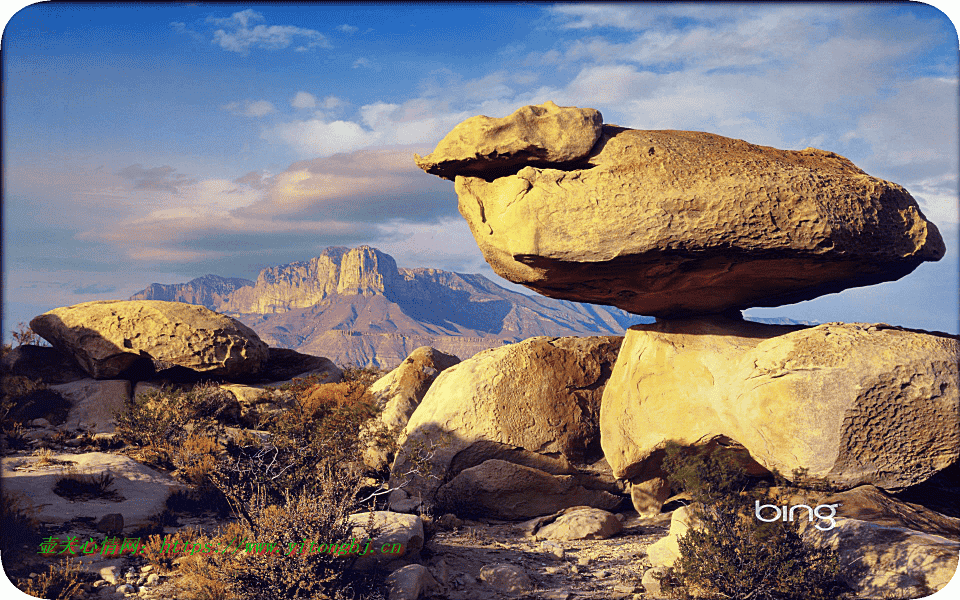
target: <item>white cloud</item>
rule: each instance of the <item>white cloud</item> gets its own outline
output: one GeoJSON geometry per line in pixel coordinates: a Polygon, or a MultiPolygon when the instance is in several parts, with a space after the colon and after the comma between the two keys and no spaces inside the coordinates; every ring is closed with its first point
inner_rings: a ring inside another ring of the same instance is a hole
{"type": "Polygon", "coordinates": [[[348,24],[342,24],[336,28],[340,31],[350,34],[357,32],[359,28],[352,26],[348,24]]]}
{"type": "Polygon", "coordinates": [[[262,131],[261,138],[267,141],[289,145],[305,156],[329,156],[336,153],[353,151],[370,145],[377,141],[378,137],[376,133],[364,130],[359,124],[340,120],[328,122],[321,119],[311,119],[280,124],[262,131]]]}
{"type": "Polygon", "coordinates": [[[351,68],[358,68],[363,67],[368,68],[372,67],[371,61],[362,57],[355,60],[351,68]]]}
{"type": "Polygon", "coordinates": [[[316,105],[316,98],[310,93],[299,90],[291,101],[291,105],[295,108],[300,109],[305,109],[314,108],[316,105]]]}
{"type": "Polygon", "coordinates": [[[213,43],[226,50],[246,55],[251,48],[260,48],[273,50],[286,48],[292,45],[295,39],[307,41],[296,48],[299,52],[317,47],[332,48],[327,38],[318,31],[292,26],[270,25],[258,24],[250,28],[250,23],[266,21],[263,15],[251,9],[235,13],[227,18],[208,17],[207,21],[224,27],[213,32],[213,43]]]}
{"type": "Polygon", "coordinates": [[[264,100],[257,101],[233,102],[221,106],[221,108],[236,115],[252,117],[261,117],[277,111],[271,102],[264,100]]]}

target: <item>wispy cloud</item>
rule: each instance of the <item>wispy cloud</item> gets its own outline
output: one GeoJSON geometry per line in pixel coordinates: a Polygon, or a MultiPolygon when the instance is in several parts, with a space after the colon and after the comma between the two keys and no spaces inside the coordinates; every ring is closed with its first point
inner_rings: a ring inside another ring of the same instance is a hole
{"type": "Polygon", "coordinates": [[[276,107],[270,102],[262,99],[258,101],[232,102],[220,107],[233,114],[251,117],[261,117],[271,113],[276,112],[276,107]]]}
{"type": "Polygon", "coordinates": [[[341,24],[337,29],[345,33],[351,34],[357,32],[360,28],[347,24],[341,24]]]}
{"type": "Polygon", "coordinates": [[[228,18],[207,17],[207,22],[223,27],[213,32],[213,42],[225,50],[245,55],[253,48],[274,50],[288,48],[296,41],[301,43],[294,50],[303,51],[318,47],[325,48],[332,48],[328,39],[318,31],[289,25],[270,25],[262,24],[266,19],[262,14],[250,9],[231,14],[228,18]]]}
{"type": "Polygon", "coordinates": [[[298,109],[306,109],[315,108],[316,104],[316,99],[314,95],[304,91],[298,91],[291,101],[291,106],[298,109]]]}
{"type": "Polygon", "coordinates": [[[363,67],[364,68],[373,68],[373,63],[369,59],[362,57],[356,59],[352,65],[354,69],[363,67]]]}
{"type": "Polygon", "coordinates": [[[134,182],[134,189],[141,190],[154,190],[170,192],[175,194],[179,193],[181,187],[193,184],[196,180],[177,172],[174,168],[167,165],[149,168],[145,168],[138,163],[126,167],[118,171],[117,175],[134,182]]]}

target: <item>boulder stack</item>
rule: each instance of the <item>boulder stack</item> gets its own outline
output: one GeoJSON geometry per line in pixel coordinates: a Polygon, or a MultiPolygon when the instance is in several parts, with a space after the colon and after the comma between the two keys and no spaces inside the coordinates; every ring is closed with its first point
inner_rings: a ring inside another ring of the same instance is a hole
{"type": "MultiPolygon", "coordinates": [[[[846,158],[819,149],[782,150],[702,132],[634,130],[600,123],[598,111],[550,104],[524,107],[506,118],[473,117],[457,126],[429,156],[415,159],[423,170],[454,181],[460,209],[489,265],[501,276],[552,298],[608,305],[659,319],[657,323],[629,329],[602,397],[599,422],[602,451],[616,478],[628,481],[636,508],[643,513],[659,506],[669,493],[660,468],[665,443],[672,440],[688,446],[721,443],[744,449],[752,465],[790,475],[796,469],[846,488],[868,483],[892,491],[919,485],[959,463],[960,419],[957,415],[959,338],[881,324],[829,324],[814,328],[744,323],[740,309],[790,304],[850,288],[900,279],[926,261],[940,260],[946,249],[939,233],[904,187],[868,175],[846,158]]],[[[513,374],[516,379],[549,379],[542,369],[513,374]]],[[[553,425],[555,438],[563,439],[566,420],[553,425]]]]}

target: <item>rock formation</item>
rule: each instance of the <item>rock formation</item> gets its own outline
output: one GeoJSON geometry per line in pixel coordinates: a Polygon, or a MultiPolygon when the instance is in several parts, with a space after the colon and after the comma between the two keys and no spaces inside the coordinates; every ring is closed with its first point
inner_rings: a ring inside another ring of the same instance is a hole
{"type": "MultiPolygon", "coordinates": [[[[268,344],[329,357],[339,365],[354,364],[393,368],[419,347],[429,346],[464,359],[481,351],[534,336],[620,335],[629,325],[652,320],[632,315],[611,307],[596,307],[524,295],[502,288],[480,275],[463,274],[425,268],[415,269],[399,268],[392,257],[374,248],[363,246],[352,249],[333,246],[314,259],[263,269],[254,285],[237,289],[212,308],[248,324],[268,344]]],[[[216,295],[217,289],[193,289],[196,297],[216,295]]],[[[133,297],[144,296],[150,288],[133,297]]]]}
{"type": "Polygon", "coordinates": [[[252,330],[235,320],[202,307],[180,303],[156,301],[96,301],[55,309],[34,318],[30,324],[32,329],[56,348],[73,356],[86,372],[96,379],[112,379],[130,369],[145,358],[162,367],[178,366],[209,375],[227,378],[255,376],[262,368],[268,357],[267,347],[252,330]]]}
{"type": "Polygon", "coordinates": [[[955,337],[917,333],[890,326],[836,323],[807,328],[725,321],[716,317],[679,320],[633,327],[628,332],[612,375],[605,389],[601,413],[601,440],[606,458],[617,476],[642,481],[657,475],[661,448],[669,440],[692,445],[723,437],[739,442],[764,466],[788,476],[796,469],[807,469],[810,475],[846,487],[869,483],[888,489],[900,489],[923,482],[960,459],[960,416],[957,411],[958,386],[957,367],[960,345],[955,337]]]}
{"type": "Polygon", "coordinates": [[[487,351],[445,370],[439,375],[412,416],[400,440],[401,447],[393,467],[395,485],[430,505],[437,501],[451,508],[470,506],[485,514],[494,512],[506,518],[524,518],[586,503],[609,509],[620,501],[610,493],[619,493],[603,463],[599,445],[599,402],[622,339],[615,337],[572,338],[537,338],[487,351]],[[541,495],[552,497],[538,504],[541,495]],[[523,483],[540,482],[535,488],[523,483]],[[507,496],[517,496],[513,501],[503,500],[507,496]],[[424,458],[427,465],[416,466],[424,458]]]}
{"type": "Polygon", "coordinates": [[[605,124],[593,148],[579,158],[547,163],[550,151],[520,152],[520,135],[534,148],[554,144],[562,151],[568,138],[592,138],[594,110],[547,106],[523,108],[491,126],[491,119],[470,119],[455,128],[419,166],[456,180],[459,207],[488,263],[499,275],[553,298],[617,306],[632,313],[665,317],[726,312],[745,308],[789,304],[854,287],[899,279],[925,261],[942,258],[945,248],[937,228],[923,217],[916,202],[901,186],[869,176],[843,157],[819,150],[785,151],[701,132],[679,131],[638,131],[605,124]],[[511,132],[502,139],[492,135],[465,164],[465,142],[482,138],[490,130],[511,132]],[[530,119],[540,111],[564,115],[563,119],[530,119]],[[534,122],[545,128],[563,127],[567,129],[527,132],[534,122]],[[578,118],[583,124],[581,133],[568,128],[578,118]]]}
{"type": "Polygon", "coordinates": [[[254,285],[253,281],[241,278],[226,278],[211,274],[194,279],[184,284],[166,284],[153,283],[144,290],[132,296],[129,300],[159,300],[200,305],[215,311],[232,293],[241,288],[254,285]]]}

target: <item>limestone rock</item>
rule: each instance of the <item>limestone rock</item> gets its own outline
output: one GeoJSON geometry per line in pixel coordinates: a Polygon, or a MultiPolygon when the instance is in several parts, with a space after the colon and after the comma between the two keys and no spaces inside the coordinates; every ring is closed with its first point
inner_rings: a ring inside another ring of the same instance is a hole
{"type": "MultiPolygon", "coordinates": [[[[410,419],[400,439],[400,449],[392,469],[392,486],[399,487],[402,483],[411,497],[431,503],[438,487],[465,470],[492,459],[515,463],[551,475],[573,475],[577,484],[591,489],[618,492],[609,470],[605,475],[600,451],[598,422],[602,390],[617,354],[621,339],[616,337],[554,338],[535,337],[512,345],[486,351],[445,370],[439,375],[410,419]]],[[[484,506],[497,503],[495,498],[488,498],[484,506]]]]}
{"type": "Polygon", "coordinates": [[[849,488],[866,482],[891,491],[921,483],[958,462],[960,455],[960,417],[956,408],[960,344],[955,336],[927,334],[884,325],[830,323],[805,329],[714,319],[688,319],[630,328],[604,395],[601,411],[602,446],[615,475],[639,481],[657,475],[662,447],[669,439],[692,446],[723,438],[742,444],[757,463],[790,477],[795,469],[808,469],[808,474],[849,488]]]}
{"type": "Polygon", "coordinates": [[[375,511],[351,514],[348,518],[348,522],[352,527],[351,537],[362,540],[370,537],[370,528],[377,533],[370,543],[369,553],[363,556],[358,556],[353,566],[354,570],[367,571],[382,569],[392,565],[397,565],[398,561],[409,561],[418,555],[423,546],[425,538],[422,520],[417,516],[385,511],[375,511]]]}
{"type": "Polygon", "coordinates": [[[869,176],[844,157],[812,148],[798,151],[778,150],[708,133],[685,131],[641,131],[606,125],[589,155],[578,164],[540,164],[506,172],[498,164],[485,171],[480,167],[450,168],[455,177],[460,209],[486,259],[498,275],[552,298],[616,306],[632,313],[664,317],[725,312],[749,307],[786,305],[851,288],[899,279],[925,261],[939,260],[946,251],[937,227],[925,219],[911,194],[898,185],[869,176]]]}
{"type": "Polygon", "coordinates": [[[691,509],[685,506],[675,510],[671,517],[670,529],[667,535],[649,546],[647,550],[647,555],[650,562],[654,567],[671,567],[680,556],[679,539],[685,535],[691,527],[696,524],[696,520],[691,509]]]}
{"type": "Polygon", "coordinates": [[[620,532],[623,528],[621,521],[613,514],[607,511],[595,508],[585,507],[574,507],[564,511],[556,520],[541,527],[535,536],[539,539],[570,540],[606,539],[620,532]]]}
{"type": "Polygon", "coordinates": [[[80,454],[52,454],[48,464],[38,465],[39,457],[5,457],[1,458],[4,493],[19,495],[36,508],[34,515],[39,522],[50,524],[61,524],[80,517],[101,519],[110,514],[119,513],[123,515],[124,525],[129,530],[147,527],[151,518],[166,509],[165,502],[173,491],[186,491],[187,487],[166,475],[124,456],[98,452],[80,454]],[[116,492],[113,500],[95,499],[75,502],[54,492],[57,481],[64,477],[67,467],[79,474],[99,474],[108,471],[113,475],[113,482],[110,489],[116,492]]]}
{"type": "Polygon", "coordinates": [[[522,594],[528,592],[532,589],[532,584],[530,578],[524,570],[514,565],[503,563],[499,563],[485,566],[480,570],[480,579],[487,585],[502,593],[511,594],[522,594]]]}
{"type": "Polygon", "coordinates": [[[298,352],[294,350],[285,348],[269,348],[267,360],[260,374],[260,379],[272,382],[290,380],[296,377],[304,377],[315,374],[321,376],[324,382],[338,381],[342,375],[342,370],[327,358],[298,352]]]}
{"type": "Polygon", "coordinates": [[[387,577],[386,583],[390,600],[418,600],[425,593],[429,593],[438,588],[438,582],[423,565],[411,564],[397,570],[387,577]]]}
{"type": "Polygon", "coordinates": [[[827,531],[819,531],[816,527],[805,526],[802,534],[805,539],[819,545],[832,547],[839,552],[841,564],[851,565],[853,569],[846,582],[852,586],[858,598],[880,598],[898,594],[911,598],[925,597],[943,588],[956,575],[960,553],[960,542],[903,528],[886,526],[855,519],[837,518],[835,527],[827,531]]]}
{"type": "MultiPolygon", "coordinates": [[[[396,368],[372,384],[369,390],[382,410],[377,420],[387,431],[401,432],[438,374],[445,369],[459,362],[459,358],[430,347],[420,347],[413,352],[396,368]]],[[[375,470],[387,467],[392,459],[392,455],[385,449],[375,443],[369,443],[364,452],[364,463],[375,470]]]]}
{"type": "Polygon", "coordinates": [[[75,382],[50,386],[51,389],[72,402],[72,406],[66,418],[65,425],[99,433],[113,433],[116,428],[115,413],[123,410],[131,392],[131,383],[127,380],[98,380],[87,378],[75,382]]]}
{"type": "Polygon", "coordinates": [[[475,517],[482,516],[499,519],[519,520],[555,512],[566,507],[584,505],[613,509],[620,504],[622,498],[602,490],[589,489],[577,483],[576,478],[570,475],[553,475],[540,470],[501,460],[492,459],[460,472],[437,490],[436,501],[439,506],[456,514],[475,517]]]}
{"type": "Polygon", "coordinates": [[[571,163],[585,158],[600,136],[602,128],[602,116],[597,110],[558,106],[550,100],[542,105],[524,106],[505,118],[473,117],[459,124],[439,142],[434,152],[424,157],[415,154],[416,165],[427,172],[452,181],[456,175],[470,175],[478,177],[488,177],[515,172],[525,165],[544,165],[571,163]]]}
{"type": "Polygon", "coordinates": [[[402,430],[439,373],[460,362],[460,358],[429,347],[420,347],[413,352],[395,369],[372,384],[370,388],[371,393],[383,411],[380,415],[380,419],[387,427],[402,430]]]}
{"type": "Polygon", "coordinates": [[[147,357],[158,367],[177,366],[223,378],[242,378],[257,375],[268,357],[267,347],[252,330],[235,320],[202,307],[180,303],[157,301],[94,301],[56,309],[34,318],[31,322],[31,328],[59,349],[73,355],[84,369],[96,379],[113,379],[147,357]]]}

